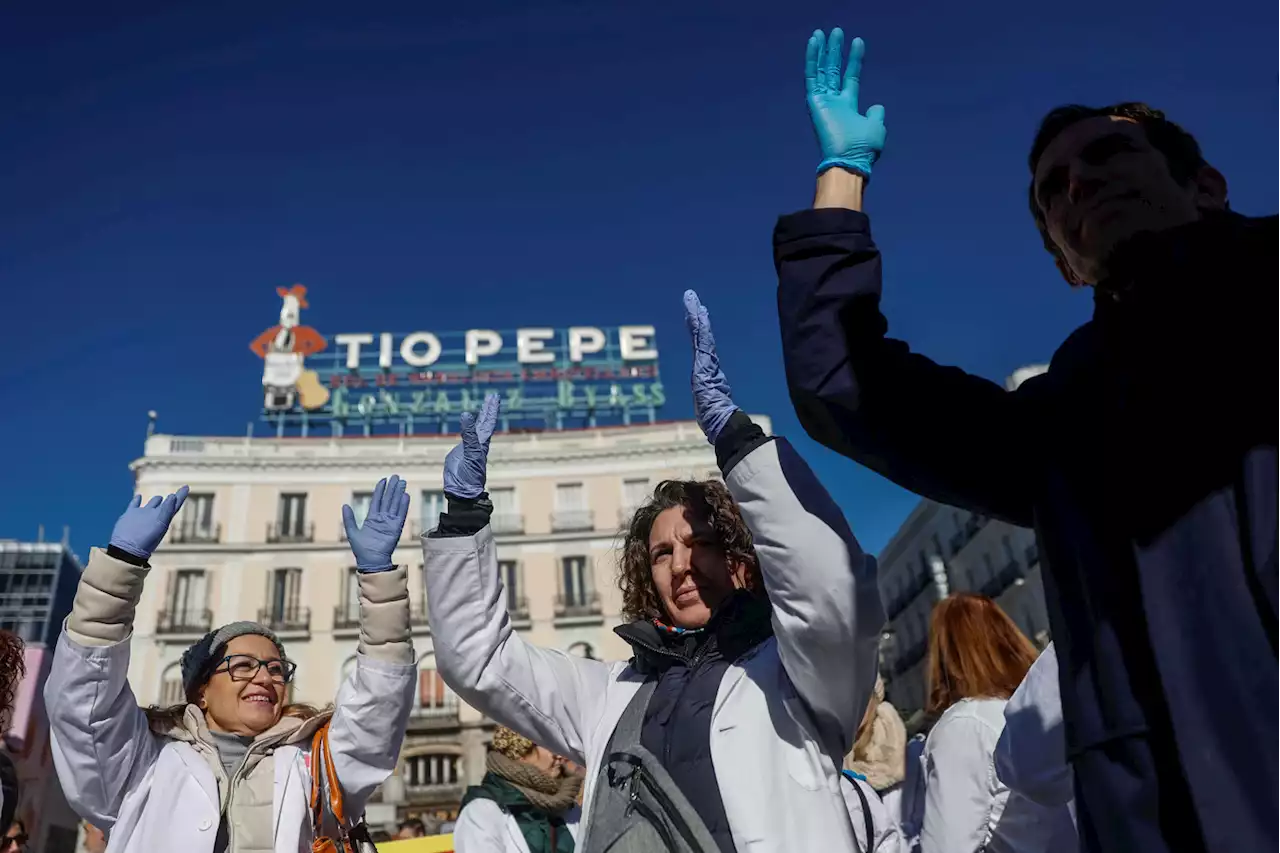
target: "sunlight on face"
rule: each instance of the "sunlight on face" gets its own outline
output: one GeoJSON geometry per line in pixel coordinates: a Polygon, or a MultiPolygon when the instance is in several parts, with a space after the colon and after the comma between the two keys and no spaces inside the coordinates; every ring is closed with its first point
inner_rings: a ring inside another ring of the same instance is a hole
{"type": "Polygon", "coordinates": [[[661,512],[654,520],[649,537],[649,553],[651,576],[670,624],[677,627],[695,629],[706,625],[716,607],[735,590],[745,587],[746,565],[741,563],[731,564],[729,557],[716,540],[709,523],[686,507],[672,507],[661,512]]]}
{"type": "MultiPolygon", "coordinates": [[[[288,688],[287,684],[275,682],[267,667],[262,667],[248,680],[236,680],[228,670],[228,664],[223,663],[208,680],[201,692],[201,703],[209,730],[253,736],[266,732],[280,720],[288,688]]],[[[271,640],[259,635],[248,635],[235,638],[227,644],[224,656],[243,655],[260,660],[271,661],[280,659],[280,651],[271,640]]]]}

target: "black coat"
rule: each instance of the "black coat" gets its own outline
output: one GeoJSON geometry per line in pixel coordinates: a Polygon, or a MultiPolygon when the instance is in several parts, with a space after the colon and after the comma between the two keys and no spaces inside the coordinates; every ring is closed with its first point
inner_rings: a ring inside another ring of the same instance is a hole
{"type": "Polygon", "coordinates": [[[810,210],[780,219],[773,237],[784,354],[791,397],[804,428],[818,441],[926,497],[1037,529],[1060,673],[1068,746],[1077,781],[1077,809],[1084,850],[1256,850],[1277,848],[1277,427],[1276,220],[1217,215],[1182,228],[1133,240],[1116,259],[1114,279],[1095,289],[1095,315],[1058,349],[1047,372],[1011,392],[984,379],[933,363],[886,336],[887,323],[880,311],[881,263],[865,214],[843,210],[810,210]]]}

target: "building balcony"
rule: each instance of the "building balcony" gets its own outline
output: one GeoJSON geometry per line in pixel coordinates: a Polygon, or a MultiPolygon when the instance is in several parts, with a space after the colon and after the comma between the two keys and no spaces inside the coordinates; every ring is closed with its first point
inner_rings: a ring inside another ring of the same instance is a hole
{"type": "Polygon", "coordinates": [[[556,510],[552,516],[552,532],[565,532],[588,531],[594,529],[594,514],[592,510],[584,509],[580,510],[556,510]]]}
{"type": "Polygon", "coordinates": [[[578,620],[597,620],[602,618],[602,612],[600,596],[597,592],[591,592],[567,596],[558,593],[555,600],[554,616],[557,621],[578,620]]]}
{"type": "Polygon", "coordinates": [[[491,516],[490,523],[493,533],[510,535],[524,533],[525,527],[524,515],[517,513],[495,513],[491,516]]]}
{"type": "Polygon", "coordinates": [[[447,702],[442,704],[432,705],[417,705],[412,710],[410,718],[411,727],[419,730],[424,729],[441,729],[454,728],[459,725],[459,708],[457,702],[447,702]]]}
{"type": "Polygon", "coordinates": [[[353,633],[358,632],[360,625],[360,609],[358,605],[339,605],[334,608],[333,619],[333,633],[353,633]]]}
{"type": "Polygon", "coordinates": [[[451,806],[456,809],[467,788],[465,784],[447,784],[405,785],[406,805],[415,806],[451,806]]]}
{"type": "Polygon", "coordinates": [[[309,633],[311,617],[310,607],[295,607],[281,609],[269,608],[259,609],[257,621],[277,633],[300,634],[309,633]]]}
{"type": "Polygon", "coordinates": [[[288,525],[278,521],[268,523],[266,530],[266,542],[270,544],[301,543],[307,543],[314,542],[314,523],[288,525]]]}
{"type": "Polygon", "coordinates": [[[159,611],[156,630],[157,636],[203,636],[212,628],[212,611],[207,609],[188,609],[179,611],[167,610],[159,611]]]}
{"type": "Polygon", "coordinates": [[[188,524],[173,528],[170,533],[170,544],[194,544],[217,543],[221,541],[221,524],[206,526],[188,524]]]}

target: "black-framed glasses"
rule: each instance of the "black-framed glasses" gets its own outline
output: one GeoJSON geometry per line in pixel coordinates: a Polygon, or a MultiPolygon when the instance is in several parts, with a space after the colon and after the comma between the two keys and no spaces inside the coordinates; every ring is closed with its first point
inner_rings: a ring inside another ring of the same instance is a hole
{"type": "Polygon", "coordinates": [[[7,836],[0,839],[0,853],[11,853],[11,851],[18,851],[21,853],[27,849],[26,846],[30,838],[25,834],[19,834],[14,836],[7,836]]]}
{"type": "Polygon", "coordinates": [[[236,654],[224,657],[215,668],[214,672],[226,672],[233,681],[252,681],[260,669],[265,667],[272,681],[279,684],[290,683],[296,670],[296,664],[290,661],[278,659],[262,660],[250,655],[236,654]]]}

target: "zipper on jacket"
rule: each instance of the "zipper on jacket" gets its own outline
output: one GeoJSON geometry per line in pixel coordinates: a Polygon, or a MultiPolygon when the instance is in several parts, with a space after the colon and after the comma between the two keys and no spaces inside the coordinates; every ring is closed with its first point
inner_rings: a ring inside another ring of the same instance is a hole
{"type": "MultiPolygon", "coordinates": [[[[632,785],[634,789],[638,776],[640,782],[644,783],[649,793],[656,799],[681,836],[690,848],[698,849],[690,827],[682,820],[678,820],[678,813],[673,802],[662,788],[653,779],[653,778],[641,763],[632,778],[632,785]]],[[[633,802],[646,808],[633,789],[632,796],[633,802]]],[[[664,832],[665,839],[668,840],[668,849],[672,849],[669,840],[669,834],[664,832]]]]}

